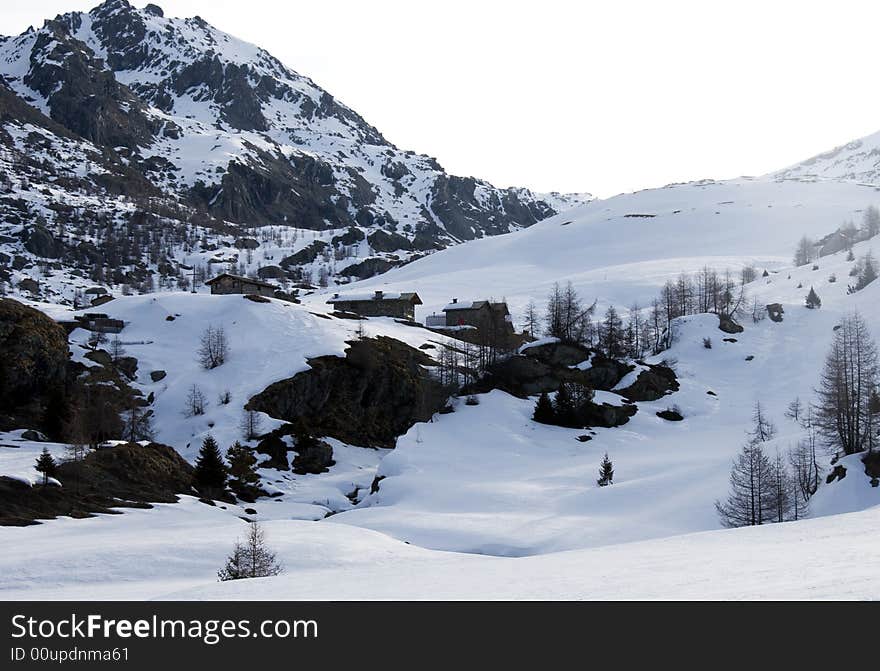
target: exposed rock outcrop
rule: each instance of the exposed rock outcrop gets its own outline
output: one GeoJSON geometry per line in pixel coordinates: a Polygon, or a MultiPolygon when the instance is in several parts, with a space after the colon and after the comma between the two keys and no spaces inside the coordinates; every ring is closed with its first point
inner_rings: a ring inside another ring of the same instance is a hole
{"type": "Polygon", "coordinates": [[[434,365],[433,360],[422,352],[394,339],[383,336],[375,339],[366,339],[350,342],[345,357],[326,356],[309,359],[310,369],[273,384],[249,400],[246,408],[263,412],[275,418],[304,425],[313,435],[333,437],[348,443],[362,446],[393,447],[398,436],[404,433],[416,422],[429,420],[433,414],[442,408],[448,395],[442,385],[425,371],[424,367],[434,365]]]}
{"type": "Polygon", "coordinates": [[[30,487],[12,479],[0,477],[0,525],[21,525],[32,524],[41,519],[50,519],[60,515],[86,517],[96,513],[112,512],[111,508],[128,507],[147,507],[150,502],[172,503],[177,501],[177,495],[191,493],[192,467],[171,447],[159,444],[127,444],[92,452],[80,461],[65,462],[60,465],[55,477],[62,483],[62,487],[30,487]]]}
{"type": "Polygon", "coordinates": [[[51,397],[63,391],[67,375],[68,357],[67,337],[63,328],[43,313],[11,299],[0,299],[0,407],[0,428],[16,428],[20,426],[43,426],[45,411],[51,397]]]}

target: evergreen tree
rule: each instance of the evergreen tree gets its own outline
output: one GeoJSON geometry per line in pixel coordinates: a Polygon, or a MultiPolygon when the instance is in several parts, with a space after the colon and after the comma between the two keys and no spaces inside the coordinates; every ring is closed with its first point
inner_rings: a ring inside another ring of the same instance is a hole
{"type": "Polygon", "coordinates": [[[573,428],[577,426],[575,414],[575,405],[569,387],[566,383],[562,383],[555,396],[553,407],[556,423],[561,426],[569,427],[573,428]]]}
{"type": "Polygon", "coordinates": [[[613,358],[619,358],[625,356],[625,335],[622,321],[613,305],[609,305],[600,327],[599,345],[608,357],[613,358]]]}
{"type": "Polygon", "coordinates": [[[257,458],[254,456],[253,452],[236,441],[227,451],[226,457],[229,464],[229,473],[239,487],[245,487],[254,485],[259,481],[259,477],[256,471],[257,458]]]}
{"type": "Polygon", "coordinates": [[[533,416],[534,421],[546,424],[556,424],[556,414],[554,406],[546,392],[542,392],[536,403],[533,416]]]}
{"type": "Polygon", "coordinates": [[[195,466],[194,479],[198,486],[208,489],[224,489],[227,479],[227,468],[222,459],[218,444],[212,436],[208,435],[203,441],[195,466]]]}
{"type": "Polygon", "coordinates": [[[57,470],[57,464],[47,448],[44,447],[35,464],[35,469],[43,475],[43,486],[47,485],[49,478],[54,476],[57,470]]]}
{"type": "Polygon", "coordinates": [[[817,309],[821,307],[821,300],[812,286],[805,300],[806,307],[810,309],[817,309]]]}
{"type": "Polygon", "coordinates": [[[251,522],[246,542],[237,542],[232,553],[227,559],[225,566],[218,573],[218,580],[225,581],[249,578],[275,576],[282,572],[283,568],[276,558],[275,554],[266,547],[264,532],[257,522],[251,522]]]}
{"type": "Polygon", "coordinates": [[[613,477],[614,473],[613,468],[613,464],[606,452],[605,454],[599,468],[599,477],[596,483],[600,486],[605,486],[613,484],[613,477]]]}

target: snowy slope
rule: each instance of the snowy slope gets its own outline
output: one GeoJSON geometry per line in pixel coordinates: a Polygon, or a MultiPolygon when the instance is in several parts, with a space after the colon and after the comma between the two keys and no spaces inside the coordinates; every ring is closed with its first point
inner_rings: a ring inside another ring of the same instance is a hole
{"type": "Polygon", "coordinates": [[[777,177],[810,180],[843,180],[873,185],[880,185],[880,133],[876,133],[847,143],[774,173],[777,177]]]}
{"type": "Polygon", "coordinates": [[[228,583],[216,583],[216,572],[235,539],[246,531],[244,523],[234,516],[186,497],[180,504],[79,521],[62,520],[26,529],[0,527],[0,539],[6,551],[0,555],[0,598],[49,600],[72,599],[270,600],[549,599],[880,599],[876,577],[880,564],[880,547],[875,539],[880,509],[779,525],[719,531],[524,558],[505,558],[431,551],[408,545],[371,531],[343,525],[289,521],[267,522],[265,527],[268,540],[287,570],[278,577],[228,583]]]}
{"type": "Polygon", "coordinates": [[[759,178],[717,182],[698,182],[642,191],[584,205],[551,218],[521,232],[477,241],[445,251],[351,286],[351,292],[383,287],[389,290],[418,290],[428,312],[441,309],[453,296],[461,299],[506,298],[516,319],[520,317],[530,298],[542,303],[554,283],[570,281],[586,297],[599,299],[600,306],[610,303],[626,308],[636,301],[645,307],[665,282],[681,272],[695,272],[704,266],[737,271],[745,265],[774,269],[790,264],[795,245],[802,234],[820,238],[848,220],[859,221],[864,207],[880,202],[880,193],[875,187],[842,182],[817,183],[759,178]]]}

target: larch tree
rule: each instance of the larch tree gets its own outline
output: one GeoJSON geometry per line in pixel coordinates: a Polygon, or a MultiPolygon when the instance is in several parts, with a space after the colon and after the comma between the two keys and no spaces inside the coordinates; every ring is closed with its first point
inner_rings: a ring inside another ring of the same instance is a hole
{"type": "Polygon", "coordinates": [[[833,343],[827,355],[817,391],[816,414],[815,421],[821,435],[831,450],[847,455],[857,453],[867,449],[871,428],[871,400],[877,389],[880,372],[877,347],[872,338],[867,326],[859,313],[854,312],[845,317],[835,332],[833,343]]]}

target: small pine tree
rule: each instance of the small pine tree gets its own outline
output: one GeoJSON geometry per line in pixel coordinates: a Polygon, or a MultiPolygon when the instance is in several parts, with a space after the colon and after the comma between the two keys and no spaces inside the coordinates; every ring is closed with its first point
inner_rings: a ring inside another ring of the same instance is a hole
{"type": "Polygon", "coordinates": [[[812,286],[805,300],[805,304],[807,308],[812,309],[817,309],[821,307],[821,300],[815,291],[812,286]]]}
{"type": "Polygon", "coordinates": [[[239,487],[244,487],[253,485],[260,481],[255,469],[257,463],[257,459],[251,451],[236,441],[227,451],[226,457],[229,464],[229,473],[239,487]]]}
{"type": "Polygon", "coordinates": [[[223,461],[217,442],[212,436],[208,435],[203,441],[195,466],[194,475],[195,482],[201,487],[208,489],[224,489],[227,479],[227,468],[223,461]]]}
{"type": "Polygon", "coordinates": [[[556,416],[554,406],[546,392],[542,392],[536,403],[533,417],[534,421],[546,424],[555,424],[556,416]]]}
{"type": "Polygon", "coordinates": [[[57,470],[57,464],[47,448],[44,447],[40,455],[36,460],[35,469],[43,475],[43,486],[48,485],[49,478],[54,476],[57,470]]]}
{"type": "Polygon", "coordinates": [[[555,423],[564,426],[572,427],[576,426],[575,410],[575,406],[569,386],[563,382],[555,395],[554,404],[555,423]]]}
{"type": "Polygon", "coordinates": [[[252,521],[246,542],[237,542],[223,569],[218,572],[218,580],[223,581],[260,577],[275,576],[282,572],[283,568],[276,558],[275,553],[266,548],[264,532],[258,523],[252,521]]]}
{"type": "Polygon", "coordinates": [[[613,484],[613,474],[614,476],[613,464],[606,452],[605,454],[599,468],[599,477],[597,481],[598,486],[607,486],[613,484]]]}

